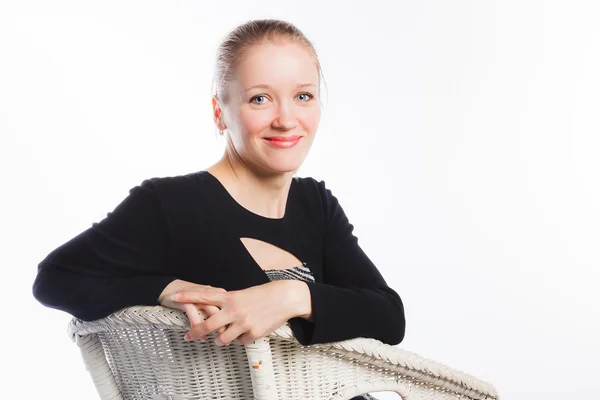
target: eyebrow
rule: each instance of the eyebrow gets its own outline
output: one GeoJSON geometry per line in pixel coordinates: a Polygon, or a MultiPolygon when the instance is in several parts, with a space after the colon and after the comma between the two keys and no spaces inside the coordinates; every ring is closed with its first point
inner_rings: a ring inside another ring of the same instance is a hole
{"type": "MultiPolygon", "coordinates": [[[[256,88],[261,88],[270,89],[271,87],[270,85],[266,84],[257,84],[259,85],[255,85],[243,91],[246,92],[256,88]]],[[[312,86],[316,88],[316,85],[311,83],[306,83],[304,84],[299,84],[295,87],[298,88],[307,87],[312,86]]]]}

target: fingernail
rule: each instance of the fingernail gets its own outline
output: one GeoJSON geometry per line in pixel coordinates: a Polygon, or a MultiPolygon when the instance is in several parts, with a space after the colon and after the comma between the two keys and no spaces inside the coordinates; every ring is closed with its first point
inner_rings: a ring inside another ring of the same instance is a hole
{"type": "Polygon", "coordinates": [[[217,337],[215,340],[215,344],[218,346],[223,346],[223,344],[219,338],[217,337]]]}
{"type": "Polygon", "coordinates": [[[171,299],[175,301],[175,300],[179,300],[181,296],[179,293],[175,293],[177,294],[172,295],[171,299]]]}
{"type": "Polygon", "coordinates": [[[190,341],[191,339],[191,335],[189,332],[185,334],[184,339],[186,341],[190,341]]]}

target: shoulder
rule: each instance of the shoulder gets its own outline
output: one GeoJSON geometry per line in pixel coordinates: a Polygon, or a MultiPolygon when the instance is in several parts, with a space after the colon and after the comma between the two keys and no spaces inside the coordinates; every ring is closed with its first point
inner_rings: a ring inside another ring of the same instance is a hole
{"type": "Polygon", "coordinates": [[[327,215],[333,207],[334,209],[338,203],[337,199],[333,194],[330,188],[329,188],[324,180],[319,180],[312,177],[303,177],[301,178],[296,178],[303,193],[311,198],[313,202],[317,202],[320,207],[327,215]]]}
{"type": "Polygon", "coordinates": [[[159,176],[149,177],[143,180],[137,187],[151,191],[157,196],[161,198],[165,198],[174,197],[179,198],[187,196],[193,193],[209,190],[212,186],[206,185],[202,185],[207,182],[207,174],[202,171],[197,171],[183,174],[166,176],[159,176]]]}
{"type": "Polygon", "coordinates": [[[205,173],[200,171],[176,175],[147,177],[139,184],[129,191],[134,191],[143,192],[154,199],[154,201],[159,202],[162,208],[169,213],[178,210],[184,210],[204,202],[211,198],[214,190],[214,185],[207,184],[208,179],[205,173]]]}
{"type": "Polygon", "coordinates": [[[204,173],[203,175],[201,170],[197,172],[193,172],[177,175],[149,177],[143,180],[140,186],[154,189],[161,192],[166,192],[174,190],[183,190],[188,189],[197,185],[199,181],[207,180],[204,173]]]}
{"type": "Polygon", "coordinates": [[[350,223],[345,211],[341,205],[338,199],[333,193],[331,189],[327,186],[324,180],[317,180],[311,177],[305,178],[308,186],[312,187],[315,192],[314,196],[317,198],[320,204],[323,222],[326,232],[345,235],[353,232],[353,225],[350,223]]]}

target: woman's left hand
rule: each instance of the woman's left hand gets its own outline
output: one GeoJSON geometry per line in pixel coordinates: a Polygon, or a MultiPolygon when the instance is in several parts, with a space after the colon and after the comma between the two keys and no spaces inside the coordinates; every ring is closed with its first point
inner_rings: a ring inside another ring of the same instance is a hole
{"type": "Polygon", "coordinates": [[[264,336],[278,328],[295,315],[290,302],[294,296],[290,296],[291,286],[284,280],[271,282],[241,290],[228,292],[206,291],[202,292],[194,291],[180,291],[171,299],[176,302],[202,304],[215,306],[221,309],[191,329],[186,335],[190,340],[197,339],[204,340],[208,334],[223,327],[227,328],[215,338],[216,345],[227,345],[236,339],[239,343],[244,345],[264,336]]]}

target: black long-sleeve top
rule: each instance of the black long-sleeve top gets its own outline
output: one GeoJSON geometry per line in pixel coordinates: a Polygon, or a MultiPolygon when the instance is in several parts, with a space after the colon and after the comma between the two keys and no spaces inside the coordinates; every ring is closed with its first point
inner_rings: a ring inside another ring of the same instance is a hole
{"type": "Polygon", "coordinates": [[[102,318],[120,309],[135,305],[157,305],[159,295],[169,283],[176,279],[223,288],[228,291],[239,290],[270,282],[268,276],[250,254],[240,239],[246,237],[262,240],[289,252],[308,266],[315,278],[315,282],[306,282],[310,292],[314,322],[298,317],[288,320],[293,332],[299,342],[304,345],[337,341],[358,337],[374,338],[391,345],[401,343],[405,333],[405,320],[403,304],[399,296],[386,282],[376,267],[359,246],[353,228],[338,201],[324,183],[313,178],[294,178],[290,187],[284,217],[279,219],[263,217],[241,206],[229,193],[217,178],[205,170],[184,175],[147,179],[130,190],[128,196],[103,219],[54,250],[40,262],[33,288],[33,296],[45,306],[61,310],[86,321],[102,318]]]}

